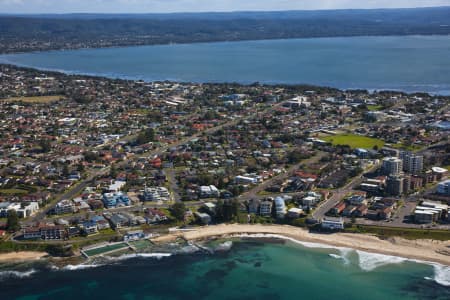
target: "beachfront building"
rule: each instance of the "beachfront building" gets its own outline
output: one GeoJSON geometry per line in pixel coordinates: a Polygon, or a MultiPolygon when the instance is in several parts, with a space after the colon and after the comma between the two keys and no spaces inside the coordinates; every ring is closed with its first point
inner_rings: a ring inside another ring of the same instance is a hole
{"type": "Polygon", "coordinates": [[[344,229],[344,222],[343,218],[334,218],[329,217],[322,219],[321,226],[323,229],[332,230],[339,230],[344,229]]]}
{"type": "Polygon", "coordinates": [[[65,226],[61,225],[49,225],[51,226],[46,226],[34,227],[26,228],[23,233],[23,238],[26,239],[32,239],[55,240],[59,240],[67,238],[67,232],[65,226]]]}
{"type": "Polygon", "coordinates": [[[133,231],[130,231],[124,234],[123,239],[125,242],[129,241],[133,241],[142,239],[146,237],[146,236],[143,231],[144,230],[137,230],[133,231]]]}
{"type": "Polygon", "coordinates": [[[265,200],[267,201],[261,201],[260,205],[259,210],[260,208],[260,215],[263,216],[270,216],[272,212],[272,201],[265,200]]]}
{"type": "Polygon", "coordinates": [[[302,209],[298,208],[292,208],[288,210],[287,215],[289,218],[293,218],[293,219],[301,217],[301,216],[305,214],[304,213],[302,209]]]}
{"type": "Polygon", "coordinates": [[[204,213],[196,212],[195,215],[196,219],[201,222],[201,223],[206,225],[210,223],[211,223],[211,216],[206,213],[204,213]]]}
{"type": "Polygon", "coordinates": [[[414,214],[414,218],[415,222],[420,223],[431,223],[436,222],[448,216],[449,206],[438,202],[430,201],[423,201],[420,205],[416,207],[414,214]]]}
{"type": "Polygon", "coordinates": [[[286,208],[285,201],[282,197],[276,197],[275,200],[275,209],[277,218],[281,219],[284,218],[287,212],[286,208]]]}

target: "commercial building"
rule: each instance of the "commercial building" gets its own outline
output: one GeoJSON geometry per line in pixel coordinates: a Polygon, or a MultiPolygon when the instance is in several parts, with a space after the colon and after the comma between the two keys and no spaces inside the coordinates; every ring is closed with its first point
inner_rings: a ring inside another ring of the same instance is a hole
{"type": "Polygon", "coordinates": [[[389,176],[387,180],[386,189],[387,193],[390,195],[395,196],[399,196],[402,194],[403,194],[404,189],[403,188],[404,179],[400,176],[389,176]]]}
{"type": "Polygon", "coordinates": [[[423,156],[421,155],[417,155],[410,152],[400,152],[400,157],[403,161],[403,170],[406,172],[413,174],[418,174],[422,172],[423,168],[423,156]]]}
{"type": "Polygon", "coordinates": [[[437,193],[443,195],[450,196],[450,180],[446,180],[438,184],[437,191],[437,193]]]}
{"type": "Polygon", "coordinates": [[[402,172],[403,168],[403,162],[401,159],[394,157],[388,157],[384,159],[383,160],[382,167],[384,175],[398,175],[402,172]]]}

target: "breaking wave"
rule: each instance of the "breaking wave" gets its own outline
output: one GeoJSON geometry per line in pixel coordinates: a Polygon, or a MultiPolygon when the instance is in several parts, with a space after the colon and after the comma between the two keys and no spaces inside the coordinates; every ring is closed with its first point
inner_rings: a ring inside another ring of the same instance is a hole
{"type": "Polygon", "coordinates": [[[0,280],[4,279],[15,278],[26,278],[31,276],[38,271],[34,270],[36,269],[31,269],[27,271],[0,271],[0,280]]]}
{"type": "Polygon", "coordinates": [[[136,258],[148,258],[161,259],[163,258],[172,256],[172,254],[170,253],[136,253],[134,254],[127,254],[116,257],[108,257],[107,256],[108,260],[115,261],[121,261],[136,258]]]}
{"type": "Polygon", "coordinates": [[[343,260],[345,265],[351,263],[350,254],[356,252],[358,256],[358,267],[365,271],[372,271],[379,267],[391,264],[400,264],[408,261],[428,265],[433,266],[434,270],[434,278],[425,277],[426,280],[433,280],[438,284],[444,286],[450,286],[450,266],[447,266],[431,262],[416,260],[395,256],[373,253],[342,247],[337,247],[324,244],[299,241],[295,239],[275,234],[239,234],[232,237],[257,238],[276,238],[290,241],[308,248],[323,249],[336,249],[340,251],[340,255],[336,254],[329,254],[330,257],[343,260]]]}
{"type": "Polygon", "coordinates": [[[391,264],[399,264],[409,260],[401,257],[386,255],[382,254],[372,253],[356,250],[358,256],[359,266],[362,270],[367,271],[372,271],[379,267],[391,264]]]}
{"type": "Polygon", "coordinates": [[[82,270],[87,269],[94,268],[102,266],[101,264],[81,264],[79,265],[69,265],[65,266],[60,270],[66,270],[71,271],[82,270]]]}
{"type": "Polygon", "coordinates": [[[218,245],[214,248],[214,251],[218,251],[221,252],[228,251],[232,248],[233,244],[233,242],[231,241],[227,241],[218,245]]]}
{"type": "Polygon", "coordinates": [[[435,274],[433,280],[437,283],[444,286],[450,286],[450,267],[448,266],[441,265],[437,264],[433,264],[435,274]]]}

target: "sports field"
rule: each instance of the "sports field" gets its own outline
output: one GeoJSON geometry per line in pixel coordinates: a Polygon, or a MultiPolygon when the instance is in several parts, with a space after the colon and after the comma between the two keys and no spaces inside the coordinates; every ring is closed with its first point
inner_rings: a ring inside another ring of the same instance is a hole
{"type": "Polygon", "coordinates": [[[321,138],[323,140],[331,143],[334,145],[347,145],[353,148],[357,148],[372,149],[376,145],[379,149],[384,146],[385,142],[379,139],[351,134],[343,134],[339,135],[329,136],[321,138]]]}
{"type": "Polygon", "coordinates": [[[10,98],[2,99],[0,101],[19,102],[34,104],[46,104],[55,102],[59,101],[64,97],[62,96],[57,95],[55,96],[45,96],[25,97],[14,97],[10,98]]]}

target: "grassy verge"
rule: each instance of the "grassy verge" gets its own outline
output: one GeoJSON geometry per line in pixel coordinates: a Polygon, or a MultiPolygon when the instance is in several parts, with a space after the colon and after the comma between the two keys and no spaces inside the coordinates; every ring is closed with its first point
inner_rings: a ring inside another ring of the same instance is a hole
{"type": "Polygon", "coordinates": [[[345,232],[353,233],[357,233],[374,234],[380,237],[380,238],[399,237],[411,240],[420,239],[428,239],[445,241],[450,240],[450,231],[446,230],[434,230],[420,229],[404,228],[386,227],[368,226],[362,225],[358,225],[351,228],[346,228],[345,232]]]}
{"type": "Polygon", "coordinates": [[[423,149],[424,148],[423,146],[415,145],[406,145],[402,143],[399,143],[391,145],[392,148],[405,150],[407,151],[416,152],[423,149]]]}
{"type": "Polygon", "coordinates": [[[383,109],[383,106],[381,105],[368,105],[367,107],[369,111],[379,111],[383,109]]]}
{"type": "Polygon", "coordinates": [[[21,189],[0,189],[0,195],[25,195],[29,193],[29,191],[21,189]]]}
{"type": "Polygon", "coordinates": [[[64,98],[62,97],[64,96],[37,96],[33,97],[14,97],[1,100],[2,101],[15,102],[19,102],[35,104],[46,104],[59,101],[64,98]]]}

